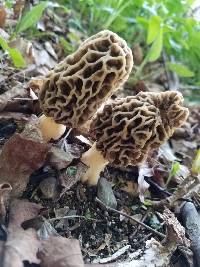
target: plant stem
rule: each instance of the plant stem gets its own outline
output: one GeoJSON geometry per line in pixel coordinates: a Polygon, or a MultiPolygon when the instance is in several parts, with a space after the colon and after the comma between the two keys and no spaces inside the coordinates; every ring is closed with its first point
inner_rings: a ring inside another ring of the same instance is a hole
{"type": "Polygon", "coordinates": [[[111,15],[107,21],[103,26],[104,29],[108,29],[116,18],[120,15],[121,11],[122,13],[123,11],[132,1],[133,0],[130,0],[128,1],[123,5],[115,12],[111,15]]]}

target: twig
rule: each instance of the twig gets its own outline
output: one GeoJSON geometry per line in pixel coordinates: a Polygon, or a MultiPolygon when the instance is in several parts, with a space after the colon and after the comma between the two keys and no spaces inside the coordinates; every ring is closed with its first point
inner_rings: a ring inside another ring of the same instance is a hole
{"type": "Polygon", "coordinates": [[[117,210],[106,205],[100,200],[99,200],[96,196],[95,201],[105,207],[107,211],[112,211],[117,213],[132,220],[137,223],[144,227],[155,234],[163,238],[167,237],[166,236],[158,231],[154,229],[142,222],[127,214],[123,212],[117,210]]]}
{"type": "Polygon", "coordinates": [[[90,220],[98,222],[101,222],[101,220],[99,220],[92,218],[88,218],[84,216],[78,215],[68,215],[70,216],[57,217],[48,219],[48,221],[52,221],[66,219],[83,218],[82,219],[90,220]]]}
{"type": "MultiPolygon", "coordinates": [[[[140,230],[141,229],[141,225],[139,225],[131,235],[130,238],[135,236],[139,229],[140,230]]],[[[148,215],[148,213],[146,213],[143,217],[141,221],[142,222],[144,222],[146,219],[148,215]]]]}

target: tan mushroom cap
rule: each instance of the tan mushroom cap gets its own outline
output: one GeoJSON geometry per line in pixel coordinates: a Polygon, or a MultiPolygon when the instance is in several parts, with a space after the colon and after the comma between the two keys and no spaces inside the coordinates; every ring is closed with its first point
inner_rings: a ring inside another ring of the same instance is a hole
{"type": "Polygon", "coordinates": [[[74,54],[68,56],[51,71],[46,77],[39,96],[41,107],[44,113],[47,117],[51,117],[58,123],[66,125],[68,127],[76,128],[80,126],[93,116],[100,105],[116,90],[127,80],[133,66],[133,62],[131,49],[127,46],[126,42],[116,34],[110,31],[105,30],[89,38],[84,42],[82,44],[74,54]]]}
{"type": "Polygon", "coordinates": [[[135,96],[131,96],[123,99],[117,99],[110,104],[105,106],[102,112],[98,113],[92,122],[90,126],[92,136],[96,142],[96,147],[108,161],[114,165],[118,166],[137,165],[145,160],[150,149],[159,147],[162,144],[170,137],[171,137],[175,129],[181,126],[186,120],[188,116],[188,109],[182,106],[183,102],[183,98],[181,93],[173,91],[169,91],[161,93],[147,92],[142,92],[135,96]]]}

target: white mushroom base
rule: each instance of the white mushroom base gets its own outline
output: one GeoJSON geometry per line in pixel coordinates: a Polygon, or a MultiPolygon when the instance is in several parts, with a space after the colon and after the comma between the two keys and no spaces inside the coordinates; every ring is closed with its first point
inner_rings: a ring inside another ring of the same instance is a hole
{"type": "Polygon", "coordinates": [[[94,143],[90,149],[84,153],[83,154],[81,160],[83,163],[89,167],[88,169],[81,179],[83,181],[81,182],[86,182],[90,185],[97,185],[98,181],[101,171],[103,171],[108,162],[103,156],[100,151],[99,152],[96,148],[96,143],[94,143]]]}
{"type": "Polygon", "coordinates": [[[51,139],[56,140],[60,138],[64,133],[67,127],[61,124],[56,123],[51,117],[47,117],[44,115],[43,115],[39,117],[39,127],[41,131],[43,138],[46,142],[50,141],[51,139]]]}

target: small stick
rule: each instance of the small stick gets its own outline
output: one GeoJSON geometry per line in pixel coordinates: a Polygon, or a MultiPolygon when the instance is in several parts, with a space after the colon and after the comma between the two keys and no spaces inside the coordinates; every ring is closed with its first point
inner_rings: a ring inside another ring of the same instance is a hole
{"type": "MultiPolygon", "coordinates": [[[[138,231],[139,229],[140,231],[141,225],[139,225],[131,235],[131,237],[135,236],[138,231]]],[[[140,219],[140,222],[144,222],[146,219],[148,215],[148,213],[146,213],[143,217],[141,221],[140,219]]]]}
{"type": "Polygon", "coordinates": [[[99,200],[96,196],[95,201],[98,203],[104,206],[107,210],[108,211],[112,211],[117,213],[132,220],[137,223],[144,227],[155,234],[163,238],[167,237],[166,236],[158,231],[154,229],[142,222],[127,214],[123,212],[117,210],[106,205],[100,200],[99,200]]]}
{"type": "Polygon", "coordinates": [[[66,219],[83,218],[82,219],[90,220],[98,222],[101,222],[101,220],[99,220],[92,218],[86,218],[85,216],[79,215],[68,215],[70,216],[57,217],[48,219],[48,221],[52,221],[66,219]]]}

